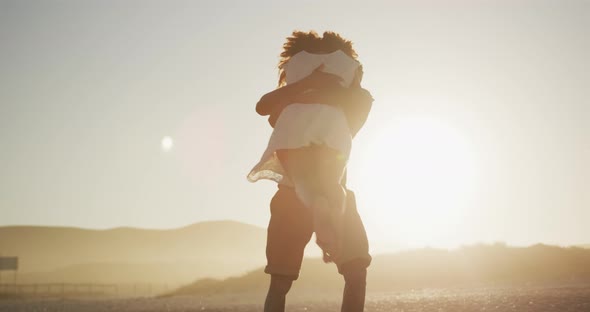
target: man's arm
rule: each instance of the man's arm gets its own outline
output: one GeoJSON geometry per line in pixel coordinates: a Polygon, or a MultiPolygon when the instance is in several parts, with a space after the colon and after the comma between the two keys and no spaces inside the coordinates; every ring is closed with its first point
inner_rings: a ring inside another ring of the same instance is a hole
{"type": "Polygon", "coordinates": [[[321,71],[323,66],[322,64],[309,76],[297,82],[282,87],[265,94],[256,105],[256,109],[257,113],[263,116],[269,115],[268,121],[273,128],[278,117],[283,109],[290,104],[295,103],[319,103],[337,106],[343,110],[347,118],[352,135],[355,136],[365,123],[372,106],[373,99],[369,91],[361,87],[360,82],[362,78],[362,68],[360,68],[352,84],[349,88],[345,88],[340,85],[341,78],[335,75],[327,73],[321,71]]]}
{"type": "Polygon", "coordinates": [[[347,118],[353,138],[358,133],[365,123],[372,107],[373,99],[371,93],[367,90],[359,87],[359,88],[351,88],[346,97],[342,99],[340,106],[347,118]]]}
{"type": "Polygon", "coordinates": [[[310,75],[296,82],[283,86],[268,93],[261,97],[256,106],[256,112],[262,116],[271,115],[275,112],[280,112],[287,105],[296,102],[296,98],[305,91],[310,90],[318,90],[336,87],[340,85],[341,78],[339,76],[323,72],[322,70],[324,66],[323,64],[315,69],[310,75]]]}
{"type": "Polygon", "coordinates": [[[361,87],[361,83],[364,73],[363,68],[361,65],[357,70],[355,77],[349,89],[349,93],[346,98],[342,100],[341,108],[344,112],[347,118],[353,138],[357,134],[365,123],[372,106],[374,99],[369,91],[361,87]]]}
{"type": "Polygon", "coordinates": [[[256,105],[256,112],[262,116],[271,115],[274,111],[278,109],[282,110],[282,108],[290,103],[293,103],[294,98],[299,94],[308,89],[305,80],[300,80],[300,81],[286,85],[280,88],[274,90],[262,96],[256,105]]]}

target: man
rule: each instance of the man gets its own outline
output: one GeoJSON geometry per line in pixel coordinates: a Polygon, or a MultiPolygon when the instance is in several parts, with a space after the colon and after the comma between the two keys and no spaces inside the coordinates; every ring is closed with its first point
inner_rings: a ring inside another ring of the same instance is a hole
{"type": "MultiPolygon", "coordinates": [[[[278,190],[271,201],[271,217],[268,228],[266,253],[267,261],[265,272],[271,275],[271,281],[264,308],[264,312],[280,312],[285,310],[286,295],[299,275],[305,247],[310,240],[313,233],[313,219],[311,213],[298,198],[293,188],[279,183],[278,190]]],[[[360,86],[360,80],[356,85],[333,92],[335,88],[340,88],[339,77],[317,70],[306,81],[307,85],[303,88],[297,83],[286,85],[263,96],[257,104],[256,110],[260,115],[269,116],[269,123],[273,126],[283,108],[292,103],[326,103],[339,106],[346,114],[353,138],[366,121],[373,100],[369,92],[360,86]],[[315,91],[303,93],[312,83],[315,91]]],[[[342,253],[336,261],[339,273],[343,275],[345,282],[341,312],[358,312],[364,309],[367,268],[372,260],[368,252],[368,242],[364,227],[356,208],[356,201],[353,191],[347,190],[346,208],[343,218],[342,253]]],[[[341,184],[345,187],[346,175],[341,184]]]]}

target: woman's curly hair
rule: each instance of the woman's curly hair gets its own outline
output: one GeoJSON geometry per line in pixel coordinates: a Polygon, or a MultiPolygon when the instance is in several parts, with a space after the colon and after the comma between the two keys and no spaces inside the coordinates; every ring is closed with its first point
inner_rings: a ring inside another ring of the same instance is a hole
{"type": "Polygon", "coordinates": [[[283,45],[283,50],[280,56],[280,60],[278,65],[279,73],[279,79],[278,86],[280,87],[286,84],[286,79],[285,66],[291,57],[302,51],[321,54],[322,53],[331,53],[337,50],[341,50],[350,57],[356,60],[358,56],[355,50],[353,49],[351,41],[345,39],[338,34],[332,31],[324,31],[322,38],[314,31],[305,32],[301,31],[294,31],[290,37],[287,37],[287,41],[283,45]]]}

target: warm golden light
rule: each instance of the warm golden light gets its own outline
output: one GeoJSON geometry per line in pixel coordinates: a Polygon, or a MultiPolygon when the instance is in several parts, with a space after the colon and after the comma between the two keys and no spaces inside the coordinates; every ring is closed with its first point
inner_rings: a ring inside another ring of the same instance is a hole
{"type": "Polygon", "coordinates": [[[435,119],[416,116],[397,120],[382,129],[362,157],[362,192],[367,208],[384,235],[390,235],[392,239],[412,245],[425,245],[448,246],[454,244],[461,239],[454,236],[458,228],[462,226],[468,214],[469,202],[475,188],[477,170],[476,159],[473,148],[462,134],[449,125],[435,119]]]}

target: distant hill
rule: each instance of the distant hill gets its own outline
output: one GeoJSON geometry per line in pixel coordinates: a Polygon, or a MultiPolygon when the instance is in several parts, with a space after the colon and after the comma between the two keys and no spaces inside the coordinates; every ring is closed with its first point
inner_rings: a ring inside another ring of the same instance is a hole
{"type": "MultiPolygon", "coordinates": [[[[464,247],[456,250],[424,249],[400,252],[393,254],[375,256],[369,272],[368,291],[386,291],[407,289],[481,285],[524,284],[555,284],[590,283],[590,250],[575,247],[565,248],[544,245],[540,244],[524,248],[511,247],[500,244],[494,245],[479,245],[464,247]]],[[[256,292],[262,294],[268,286],[268,278],[260,268],[241,276],[222,280],[204,279],[176,290],[168,295],[224,295],[256,292]]],[[[300,279],[294,284],[293,293],[297,294],[335,292],[340,291],[343,285],[342,278],[337,272],[334,265],[325,265],[318,259],[306,259],[300,279]]]]}
{"type": "Polygon", "coordinates": [[[223,277],[241,273],[264,264],[266,232],[263,228],[232,221],[200,222],[183,228],[167,230],[154,230],[131,228],[118,228],[106,230],[94,230],[64,227],[18,226],[10,226],[0,227],[0,253],[5,256],[19,256],[19,281],[24,282],[60,281],[67,282],[175,282],[188,282],[200,277],[223,277]]]}

